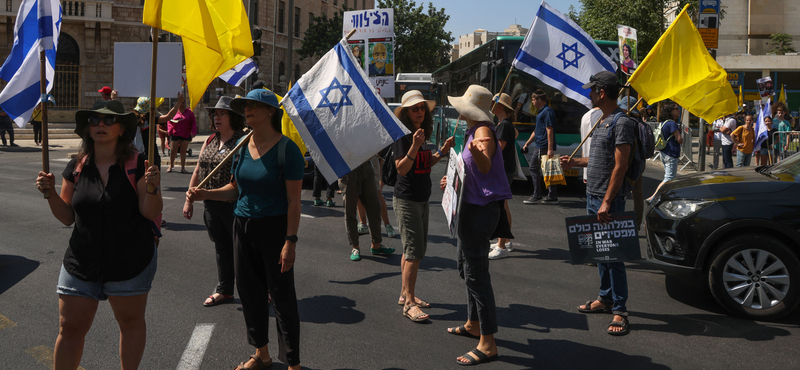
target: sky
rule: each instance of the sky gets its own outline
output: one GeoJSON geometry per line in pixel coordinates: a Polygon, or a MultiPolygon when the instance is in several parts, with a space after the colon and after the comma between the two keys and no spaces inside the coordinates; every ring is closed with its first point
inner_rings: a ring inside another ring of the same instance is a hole
{"type": "MultiPolygon", "coordinates": [[[[518,24],[525,28],[530,28],[537,10],[541,3],[539,0],[485,0],[481,1],[475,0],[416,0],[417,5],[422,4],[427,12],[428,2],[438,9],[444,8],[450,18],[445,27],[445,31],[450,31],[455,39],[454,43],[458,43],[458,36],[471,33],[478,29],[485,29],[491,32],[501,32],[512,24],[518,24]]],[[[563,13],[567,14],[570,4],[580,10],[580,0],[550,0],[548,4],[563,13]]]]}

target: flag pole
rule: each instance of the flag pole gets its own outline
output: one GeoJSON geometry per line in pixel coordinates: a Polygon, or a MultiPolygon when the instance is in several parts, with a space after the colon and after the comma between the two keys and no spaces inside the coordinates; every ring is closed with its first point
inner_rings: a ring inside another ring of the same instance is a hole
{"type": "MultiPolygon", "coordinates": [[[[603,117],[600,117],[589,132],[583,139],[576,149],[574,151],[569,157],[570,161],[573,157],[580,149],[583,145],[587,139],[587,138],[591,136],[592,132],[596,129],[597,125],[601,122],[602,118],[603,117]]],[[[643,97],[640,97],[636,104],[634,106],[638,105],[643,99],[643,97]]],[[[629,84],[626,84],[621,90],[622,93],[622,89],[628,88],[629,84]]]]}
{"type": "MultiPolygon", "coordinates": [[[[42,145],[42,167],[44,173],[50,173],[49,158],[48,122],[47,97],[47,92],[46,88],[47,84],[46,75],[46,59],[45,50],[40,50],[40,87],[41,93],[40,104],[41,108],[42,132],[41,131],[42,139],[41,143],[42,145]]],[[[44,198],[49,200],[50,194],[49,189],[45,189],[43,193],[44,198]]]]}
{"type": "MultiPolygon", "coordinates": [[[[497,94],[503,93],[503,91],[507,83],[510,76],[514,69],[514,68],[513,64],[510,68],[508,73],[506,77],[497,94]]],[[[494,108],[494,107],[497,102],[497,100],[493,99],[491,108],[490,109],[490,113],[494,108]]]]}
{"type": "MultiPolygon", "coordinates": [[[[158,124],[156,116],[156,106],[155,102],[156,88],[158,37],[160,30],[155,27],[151,27],[152,47],[151,73],[150,90],[150,115],[148,133],[148,149],[147,147],[148,162],[151,166],[155,164],[155,131],[157,131],[158,124]]],[[[155,192],[155,184],[147,183],[147,191],[151,193],[155,192]]]]}

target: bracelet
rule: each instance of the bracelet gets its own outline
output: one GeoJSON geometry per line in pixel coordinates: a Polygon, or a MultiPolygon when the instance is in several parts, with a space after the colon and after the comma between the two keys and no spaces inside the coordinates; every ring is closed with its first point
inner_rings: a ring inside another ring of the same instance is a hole
{"type": "Polygon", "coordinates": [[[407,153],[406,155],[406,159],[407,158],[413,162],[414,160],[415,162],[415,158],[410,157],[407,153]]]}
{"type": "Polygon", "coordinates": [[[444,156],[443,155],[440,149],[437,148],[437,152],[439,156],[440,157],[444,156]]]}

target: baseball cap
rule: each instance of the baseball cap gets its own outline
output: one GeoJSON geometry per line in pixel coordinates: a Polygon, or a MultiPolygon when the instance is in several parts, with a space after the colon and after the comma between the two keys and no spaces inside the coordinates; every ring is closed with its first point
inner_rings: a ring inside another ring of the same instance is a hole
{"type": "Polygon", "coordinates": [[[614,73],[607,71],[602,71],[590,77],[590,79],[588,83],[582,86],[583,89],[589,89],[596,85],[607,87],[621,87],[619,81],[614,73]]]}

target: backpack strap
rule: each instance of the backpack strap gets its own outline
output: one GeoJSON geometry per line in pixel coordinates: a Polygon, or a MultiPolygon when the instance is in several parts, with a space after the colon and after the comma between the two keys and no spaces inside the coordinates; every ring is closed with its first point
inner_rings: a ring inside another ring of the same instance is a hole
{"type": "Polygon", "coordinates": [[[127,176],[138,197],[138,188],[136,182],[136,175],[138,164],[138,160],[139,152],[134,150],[132,155],[126,160],[125,165],[125,171],[127,176]]]}
{"type": "Polygon", "coordinates": [[[216,132],[211,135],[210,135],[208,139],[207,139],[205,144],[207,145],[211,144],[210,143],[217,134],[216,132]]]}

